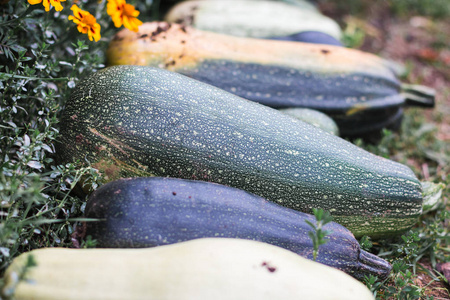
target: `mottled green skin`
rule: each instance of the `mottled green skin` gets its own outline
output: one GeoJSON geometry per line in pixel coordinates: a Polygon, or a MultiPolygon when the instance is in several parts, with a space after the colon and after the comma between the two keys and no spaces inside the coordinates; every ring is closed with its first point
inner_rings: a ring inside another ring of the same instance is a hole
{"type": "MultiPolygon", "coordinates": [[[[353,232],[378,237],[399,233],[413,225],[420,214],[422,205],[421,185],[411,170],[404,165],[378,157],[338,137],[329,134],[311,125],[287,116],[278,111],[244,99],[179,74],[156,68],[132,66],[115,66],[97,72],[79,84],[66,104],[66,109],[61,121],[61,139],[57,151],[60,163],[69,162],[77,159],[83,162],[87,160],[100,167],[106,162],[125,164],[157,176],[167,176],[216,182],[243,189],[290,208],[308,212],[314,207],[328,210],[353,232]],[[364,215],[364,222],[353,222],[364,215]]],[[[113,173],[110,177],[121,177],[119,166],[113,173]]]]}
{"type": "Polygon", "coordinates": [[[406,105],[406,99],[401,93],[401,85],[393,73],[386,68],[383,72],[375,73],[371,72],[363,73],[324,73],[301,69],[297,67],[282,65],[249,63],[219,59],[209,59],[198,62],[194,67],[185,68],[181,67],[176,69],[176,72],[212,85],[241,97],[275,108],[306,108],[318,110],[330,116],[338,125],[341,136],[348,137],[363,137],[386,128],[395,123],[398,118],[398,112],[402,113],[401,107],[406,105]]]}
{"type": "Polygon", "coordinates": [[[241,97],[275,108],[303,107],[320,110],[334,114],[338,113],[345,114],[357,107],[374,110],[400,106],[405,104],[405,98],[400,93],[401,84],[392,72],[386,68],[382,72],[378,70],[369,70],[365,73],[347,72],[329,72],[309,70],[289,65],[261,64],[220,59],[206,59],[198,62],[195,67],[183,68],[175,68],[176,72],[215,86],[241,97]]]}
{"type": "MultiPolygon", "coordinates": [[[[114,248],[141,248],[165,245],[199,238],[214,237],[246,239],[260,241],[284,248],[312,260],[314,247],[308,233],[312,229],[306,222],[316,223],[314,216],[284,207],[242,190],[208,182],[175,178],[147,177],[117,180],[104,185],[93,193],[88,200],[85,211],[85,217],[102,220],[97,222],[86,222],[86,234],[97,241],[97,247],[114,248]]],[[[391,270],[390,264],[384,260],[361,249],[358,242],[349,230],[333,221],[325,225],[324,229],[331,233],[327,236],[327,243],[321,246],[316,261],[341,270],[360,280],[367,276],[373,275],[381,279],[387,277],[391,270]]]]}
{"type": "Polygon", "coordinates": [[[281,112],[290,116],[298,119],[305,122],[313,125],[334,135],[339,135],[339,131],[338,127],[332,118],[323,113],[319,111],[305,108],[286,108],[284,109],[280,109],[281,112]]]}

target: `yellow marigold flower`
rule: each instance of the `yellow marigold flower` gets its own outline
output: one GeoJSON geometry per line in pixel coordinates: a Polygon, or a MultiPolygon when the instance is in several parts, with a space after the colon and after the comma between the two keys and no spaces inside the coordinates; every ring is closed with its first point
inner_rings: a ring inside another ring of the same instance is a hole
{"type": "Polygon", "coordinates": [[[60,2],[63,2],[67,0],[28,0],[28,3],[32,5],[34,5],[38,4],[42,2],[43,6],[45,7],[45,11],[49,11],[50,9],[50,5],[54,6],[56,11],[60,11],[64,8],[63,7],[60,2]]]}
{"type": "Polygon", "coordinates": [[[108,0],[107,8],[107,12],[111,17],[116,27],[121,27],[122,25],[126,28],[133,31],[137,32],[139,26],[143,23],[136,18],[139,16],[140,12],[136,10],[134,6],[130,4],[127,4],[125,0],[108,0]]]}
{"type": "Polygon", "coordinates": [[[73,16],[69,16],[68,19],[73,21],[77,26],[78,31],[84,34],[88,33],[87,34],[91,42],[93,39],[97,42],[101,37],[100,32],[101,26],[96,22],[96,18],[93,15],[86,11],[81,10],[76,4],[73,4],[71,8],[73,12],[73,16]]]}

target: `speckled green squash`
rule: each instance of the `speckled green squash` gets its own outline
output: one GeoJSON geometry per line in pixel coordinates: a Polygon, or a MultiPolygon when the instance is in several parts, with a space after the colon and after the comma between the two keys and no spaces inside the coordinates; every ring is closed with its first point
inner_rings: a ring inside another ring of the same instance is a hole
{"type": "Polygon", "coordinates": [[[367,235],[378,237],[400,233],[412,226],[417,220],[422,208],[421,184],[410,169],[404,165],[376,156],[346,141],[268,107],[241,98],[217,88],[176,73],[157,68],[134,66],[115,66],[100,71],[88,77],[76,87],[66,105],[64,114],[61,119],[60,138],[56,152],[59,164],[77,160],[90,163],[106,175],[105,181],[128,176],[167,176],[216,182],[248,191],[285,206],[305,212],[310,212],[312,208],[322,208],[331,212],[335,220],[348,228],[357,236],[367,235]]]}
{"type": "Polygon", "coordinates": [[[397,124],[401,117],[405,106],[416,105],[433,107],[434,103],[434,95],[432,90],[402,85],[396,76],[391,63],[373,54],[343,47],[306,43],[238,37],[199,30],[194,28],[161,22],[153,22],[141,25],[137,33],[126,30],[119,31],[111,42],[107,51],[108,65],[141,65],[164,68],[210,84],[244,98],[275,108],[303,107],[321,111],[332,117],[339,127],[341,135],[347,137],[363,137],[379,132],[384,128],[397,124]]]}
{"type": "Polygon", "coordinates": [[[339,135],[339,129],[335,122],[327,115],[319,111],[305,108],[286,108],[284,109],[280,109],[281,112],[290,116],[298,119],[313,125],[334,135],[339,135]]]}

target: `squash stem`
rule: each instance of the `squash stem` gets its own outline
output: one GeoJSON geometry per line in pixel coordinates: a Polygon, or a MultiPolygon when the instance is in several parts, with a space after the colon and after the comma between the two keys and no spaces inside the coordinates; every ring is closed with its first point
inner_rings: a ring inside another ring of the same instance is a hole
{"type": "Polygon", "coordinates": [[[436,93],[434,89],[425,86],[412,84],[401,84],[401,92],[405,99],[407,106],[414,106],[427,107],[431,108],[435,106],[435,95],[436,93]]]}
{"type": "Polygon", "coordinates": [[[445,184],[441,183],[435,183],[427,181],[423,181],[422,183],[421,181],[422,188],[423,202],[422,207],[423,205],[423,214],[427,213],[434,210],[438,208],[442,194],[443,191],[445,187],[445,184]]]}
{"type": "MultiPolygon", "coordinates": [[[[363,275],[364,274],[371,274],[381,279],[382,280],[388,277],[392,269],[391,264],[377,256],[366,251],[360,249],[359,260],[360,266],[360,271],[356,273],[363,275]]],[[[365,278],[356,278],[362,280],[365,278]]]]}

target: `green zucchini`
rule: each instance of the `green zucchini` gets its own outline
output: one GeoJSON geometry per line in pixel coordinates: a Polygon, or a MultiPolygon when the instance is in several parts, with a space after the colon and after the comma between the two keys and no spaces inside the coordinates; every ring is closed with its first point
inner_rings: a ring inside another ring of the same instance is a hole
{"type": "Polygon", "coordinates": [[[344,140],[306,123],[288,116],[274,109],[241,98],[212,86],[176,73],[158,68],[134,66],[114,66],[94,73],[78,84],[67,103],[60,124],[60,141],[56,145],[56,154],[59,163],[78,161],[91,164],[105,174],[106,181],[124,177],[151,176],[174,177],[215,182],[246,190],[287,207],[310,213],[312,208],[322,208],[331,212],[337,222],[347,227],[358,237],[365,235],[376,237],[387,236],[403,232],[416,222],[422,208],[421,185],[411,169],[406,166],[374,155],[344,140]]]}
{"type": "MultiPolygon", "coordinates": [[[[208,182],[175,178],[150,177],[118,180],[104,185],[93,193],[88,200],[85,211],[85,218],[99,220],[94,222],[85,222],[85,234],[96,240],[98,247],[113,248],[135,248],[159,246],[198,238],[217,237],[249,239],[269,243],[289,250],[309,259],[313,259],[314,246],[308,232],[313,230],[306,222],[315,223],[315,217],[268,201],[260,197],[235,188],[208,182]]],[[[337,268],[362,281],[365,277],[375,276],[382,280],[388,277],[392,266],[386,261],[362,249],[350,231],[333,221],[323,226],[330,234],[326,236],[327,243],[319,247],[317,261],[326,265],[337,268]]]]}
{"type": "Polygon", "coordinates": [[[207,238],[147,249],[83,249],[49,248],[39,249],[24,253],[15,259],[4,275],[5,285],[2,290],[2,299],[29,300],[107,300],[111,299],[130,300],[140,299],[159,300],[194,300],[201,299],[230,300],[267,299],[354,300],[374,300],[373,295],[364,284],[341,271],[306,259],[287,250],[268,244],[248,240],[217,238],[207,238]],[[27,268],[28,261],[34,261],[36,265],[27,268]]]}
{"type": "Polygon", "coordinates": [[[290,116],[298,119],[315,126],[330,133],[335,135],[339,135],[339,130],[337,125],[332,118],[323,113],[319,111],[305,108],[286,108],[284,109],[280,109],[281,112],[290,116]]]}
{"type": "Polygon", "coordinates": [[[303,107],[321,111],[332,117],[337,124],[341,135],[347,137],[355,137],[364,136],[395,124],[400,119],[405,106],[416,105],[433,107],[434,103],[434,96],[432,92],[410,85],[403,87],[396,77],[391,63],[372,54],[336,46],[274,40],[243,38],[203,31],[168,23],[155,22],[143,24],[137,34],[126,30],[119,32],[111,42],[107,51],[108,65],[143,65],[164,68],[213,85],[247,99],[276,108],[303,107]]]}
{"type": "Polygon", "coordinates": [[[312,5],[308,3],[304,3],[303,7],[293,5],[286,3],[274,1],[265,1],[237,0],[233,1],[225,0],[208,1],[200,0],[189,0],[180,2],[172,8],[165,17],[166,21],[172,23],[179,23],[199,29],[209,31],[237,36],[249,37],[266,38],[274,36],[285,36],[307,31],[317,31],[325,33],[339,40],[342,34],[338,24],[333,20],[323,15],[312,5]]]}

